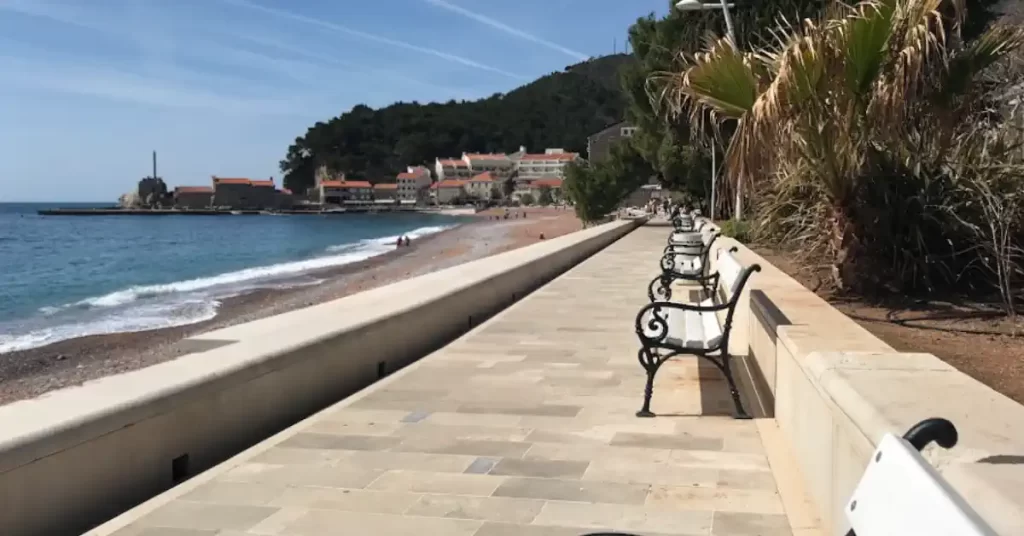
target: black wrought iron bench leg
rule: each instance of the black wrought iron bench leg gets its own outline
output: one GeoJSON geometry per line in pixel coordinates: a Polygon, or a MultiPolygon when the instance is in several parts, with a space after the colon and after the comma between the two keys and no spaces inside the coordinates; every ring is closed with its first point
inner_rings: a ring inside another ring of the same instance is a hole
{"type": "Polygon", "coordinates": [[[644,399],[642,407],[636,414],[637,417],[648,418],[656,416],[650,409],[650,405],[653,392],[653,388],[655,377],[662,363],[664,362],[654,350],[644,347],[639,350],[638,354],[638,358],[646,373],[646,382],[644,392],[644,399]]]}
{"type": "MultiPolygon", "coordinates": [[[[735,419],[751,419],[751,416],[748,414],[743,406],[739,390],[733,376],[730,364],[731,358],[727,355],[722,355],[721,360],[720,369],[725,377],[729,387],[731,396],[735,407],[736,412],[734,416],[735,419]]],[[[715,359],[708,358],[713,362],[718,363],[715,359]]]]}

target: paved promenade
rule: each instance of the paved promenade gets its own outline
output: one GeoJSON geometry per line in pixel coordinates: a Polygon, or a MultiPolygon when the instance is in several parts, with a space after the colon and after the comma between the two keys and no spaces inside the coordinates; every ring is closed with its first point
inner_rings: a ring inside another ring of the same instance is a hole
{"type": "Polygon", "coordinates": [[[644,226],[443,349],[353,397],[318,414],[92,532],[96,536],[398,535],[573,536],[601,532],[653,535],[777,536],[794,534],[771,470],[777,464],[765,451],[765,421],[735,421],[725,414],[732,409],[724,384],[689,358],[662,370],[652,405],[660,417],[640,420],[633,415],[642,402],[643,372],[636,359],[635,313],[646,301],[646,284],[655,275],[667,228],[644,226]]]}

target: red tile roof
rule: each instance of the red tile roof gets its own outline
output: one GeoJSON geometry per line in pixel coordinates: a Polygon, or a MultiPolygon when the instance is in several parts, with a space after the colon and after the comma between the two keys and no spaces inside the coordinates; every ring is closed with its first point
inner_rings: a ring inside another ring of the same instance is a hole
{"type": "Polygon", "coordinates": [[[557,178],[542,178],[531,182],[530,187],[537,188],[545,186],[552,188],[561,188],[563,183],[563,179],[557,178]]]}
{"type": "Polygon", "coordinates": [[[211,194],[215,191],[212,187],[200,186],[179,186],[174,189],[174,194],[187,193],[202,193],[211,194]]]}
{"type": "Polygon", "coordinates": [[[489,172],[484,172],[475,176],[470,179],[471,182],[491,182],[495,180],[493,174],[489,172]]]}
{"type": "Polygon", "coordinates": [[[451,179],[447,179],[434,183],[431,188],[455,188],[464,187],[469,181],[465,180],[451,179]]]}
{"type": "Polygon", "coordinates": [[[468,164],[464,161],[460,159],[438,159],[442,166],[457,167],[468,167],[468,164]]]}
{"type": "Polygon", "coordinates": [[[352,181],[330,180],[321,181],[321,186],[329,188],[373,188],[372,184],[367,181],[352,181]]]}
{"type": "Polygon", "coordinates": [[[213,175],[213,180],[214,184],[226,184],[247,185],[251,185],[253,182],[246,178],[220,178],[213,175]]]}
{"type": "Polygon", "coordinates": [[[398,186],[397,183],[379,183],[372,186],[376,190],[396,190],[398,186]]]}
{"type": "Polygon", "coordinates": [[[527,154],[522,157],[522,160],[532,160],[555,161],[572,161],[578,157],[578,153],[559,153],[557,154],[527,154]]]}
{"type": "Polygon", "coordinates": [[[488,154],[480,153],[466,153],[465,155],[467,159],[474,160],[507,160],[509,159],[507,155],[499,153],[488,154]]]}
{"type": "Polygon", "coordinates": [[[273,180],[252,180],[251,185],[255,187],[269,187],[274,188],[275,184],[273,180]]]}
{"type": "Polygon", "coordinates": [[[417,172],[403,172],[398,174],[397,177],[399,179],[415,179],[419,178],[425,174],[424,170],[417,172]]]}

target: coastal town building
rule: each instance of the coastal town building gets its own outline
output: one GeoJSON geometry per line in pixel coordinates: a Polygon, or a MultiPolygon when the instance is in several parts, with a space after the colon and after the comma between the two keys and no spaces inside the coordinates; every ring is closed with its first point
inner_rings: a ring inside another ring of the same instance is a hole
{"type": "Polygon", "coordinates": [[[344,181],[338,180],[321,180],[317,186],[319,191],[318,198],[322,204],[331,204],[338,205],[342,204],[346,195],[346,191],[344,187],[344,181]]]}
{"type": "Polygon", "coordinates": [[[588,137],[587,142],[587,149],[588,159],[591,163],[603,161],[609,156],[612,147],[624,139],[630,138],[635,134],[637,127],[633,126],[626,122],[621,122],[610,126],[588,137]]]}
{"type": "Polygon", "coordinates": [[[207,209],[211,207],[213,201],[214,191],[213,187],[199,186],[179,186],[174,189],[173,194],[173,203],[175,208],[188,210],[207,209]]]}
{"type": "Polygon", "coordinates": [[[326,204],[340,205],[345,204],[358,204],[371,203],[373,199],[373,187],[368,181],[329,180],[321,180],[318,186],[320,202],[326,204]]]}
{"type": "Polygon", "coordinates": [[[278,199],[279,193],[272,178],[268,180],[251,180],[250,182],[252,189],[252,202],[255,207],[261,209],[277,208],[278,204],[278,199]]]}
{"type": "Polygon", "coordinates": [[[278,208],[281,203],[281,193],[276,187],[273,178],[267,179],[229,178],[213,176],[212,181],[213,198],[212,207],[247,210],[261,210],[278,208]]]}
{"type": "Polygon", "coordinates": [[[396,178],[397,190],[397,196],[402,204],[415,204],[424,201],[427,194],[427,189],[431,184],[431,177],[428,169],[421,166],[414,167],[410,166],[407,172],[399,173],[396,178]]]}
{"type": "Polygon", "coordinates": [[[285,210],[293,209],[296,203],[296,197],[290,189],[283,188],[277,191],[277,208],[285,210]]]}
{"type": "Polygon", "coordinates": [[[472,197],[483,200],[488,200],[492,198],[492,191],[497,187],[500,195],[500,186],[501,182],[496,179],[494,172],[487,171],[474,176],[467,181],[465,185],[466,194],[472,197]]]}
{"type": "Polygon", "coordinates": [[[373,199],[375,204],[395,204],[399,202],[398,193],[398,183],[378,183],[373,185],[373,199]]]}
{"type": "Polygon", "coordinates": [[[252,209],[257,208],[255,204],[255,196],[250,179],[244,178],[224,178],[213,176],[212,181],[214,192],[213,205],[217,207],[241,209],[252,209]]]}
{"type": "Polygon", "coordinates": [[[516,200],[521,200],[524,195],[528,195],[533,198],[535,202],[539,199],[539,195],[544,188],[550,189],[553,200],[561,199],[563,179],[559,177],[541,177],[543,178],[531,180],[517,180],[512,196],[516,200]]]}
{"type": "Polygon", "coordinates": [[[449,204],[461,198],[465,197],[466,193],[465,188],[469,181],[465,180],[455,179],[447,179],[435,182],[431,186],[431,197],[434,202],[438,204],[449,204]]]}
{"type": "Polygon", "coordinates": [[[579,153],[566,152],[562,149],[549,149],[543,154],[522,153],[516,156],[516,176],[518,181],[530,181],[546,177],[564,177],[564,169],[569,163],[579,161],[579,153]]]}
{"type": "Polygon", "coordinates": [[[469,167],[472,173],[477,174],[484,172],[491,172],[493,177],[499,180],[509,178],[513,173],[515,168],[515,164],[509,156],[504,154],[493,154],[463,153],[463,160],[469,167]]]}
{"type": "Polygon", "coordinates": [[[551,178],[544,178],[533,181],[530,185],[530,193],[535,200],[539,202],[541,193],[546,189],[550,192],[552,202],[560,201],[563,197],[562,193],[563,179],[553,177],[551,178]]]}
{"type": "Polygon", "coordinates": [[[468,179],[473,175],[473,171],[465,160],[461,159],[446,159],[436,158],[435,171],[438,181],[442,181],[448,179],[468,179]]]}

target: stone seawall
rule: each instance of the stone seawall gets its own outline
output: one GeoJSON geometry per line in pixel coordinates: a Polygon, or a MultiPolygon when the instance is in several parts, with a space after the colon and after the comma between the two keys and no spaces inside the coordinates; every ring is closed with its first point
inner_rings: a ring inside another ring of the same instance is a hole
{"type": "Polygon", "coordinates": [[[16,536],[48,536],[76,534],[188,478],[436,349],[633,230],[643,221],[614,222],[316,306],[212,332],[185,341],[193,353],[163,364],[92,382],[0,408],[0,534],[16,536]]]}

